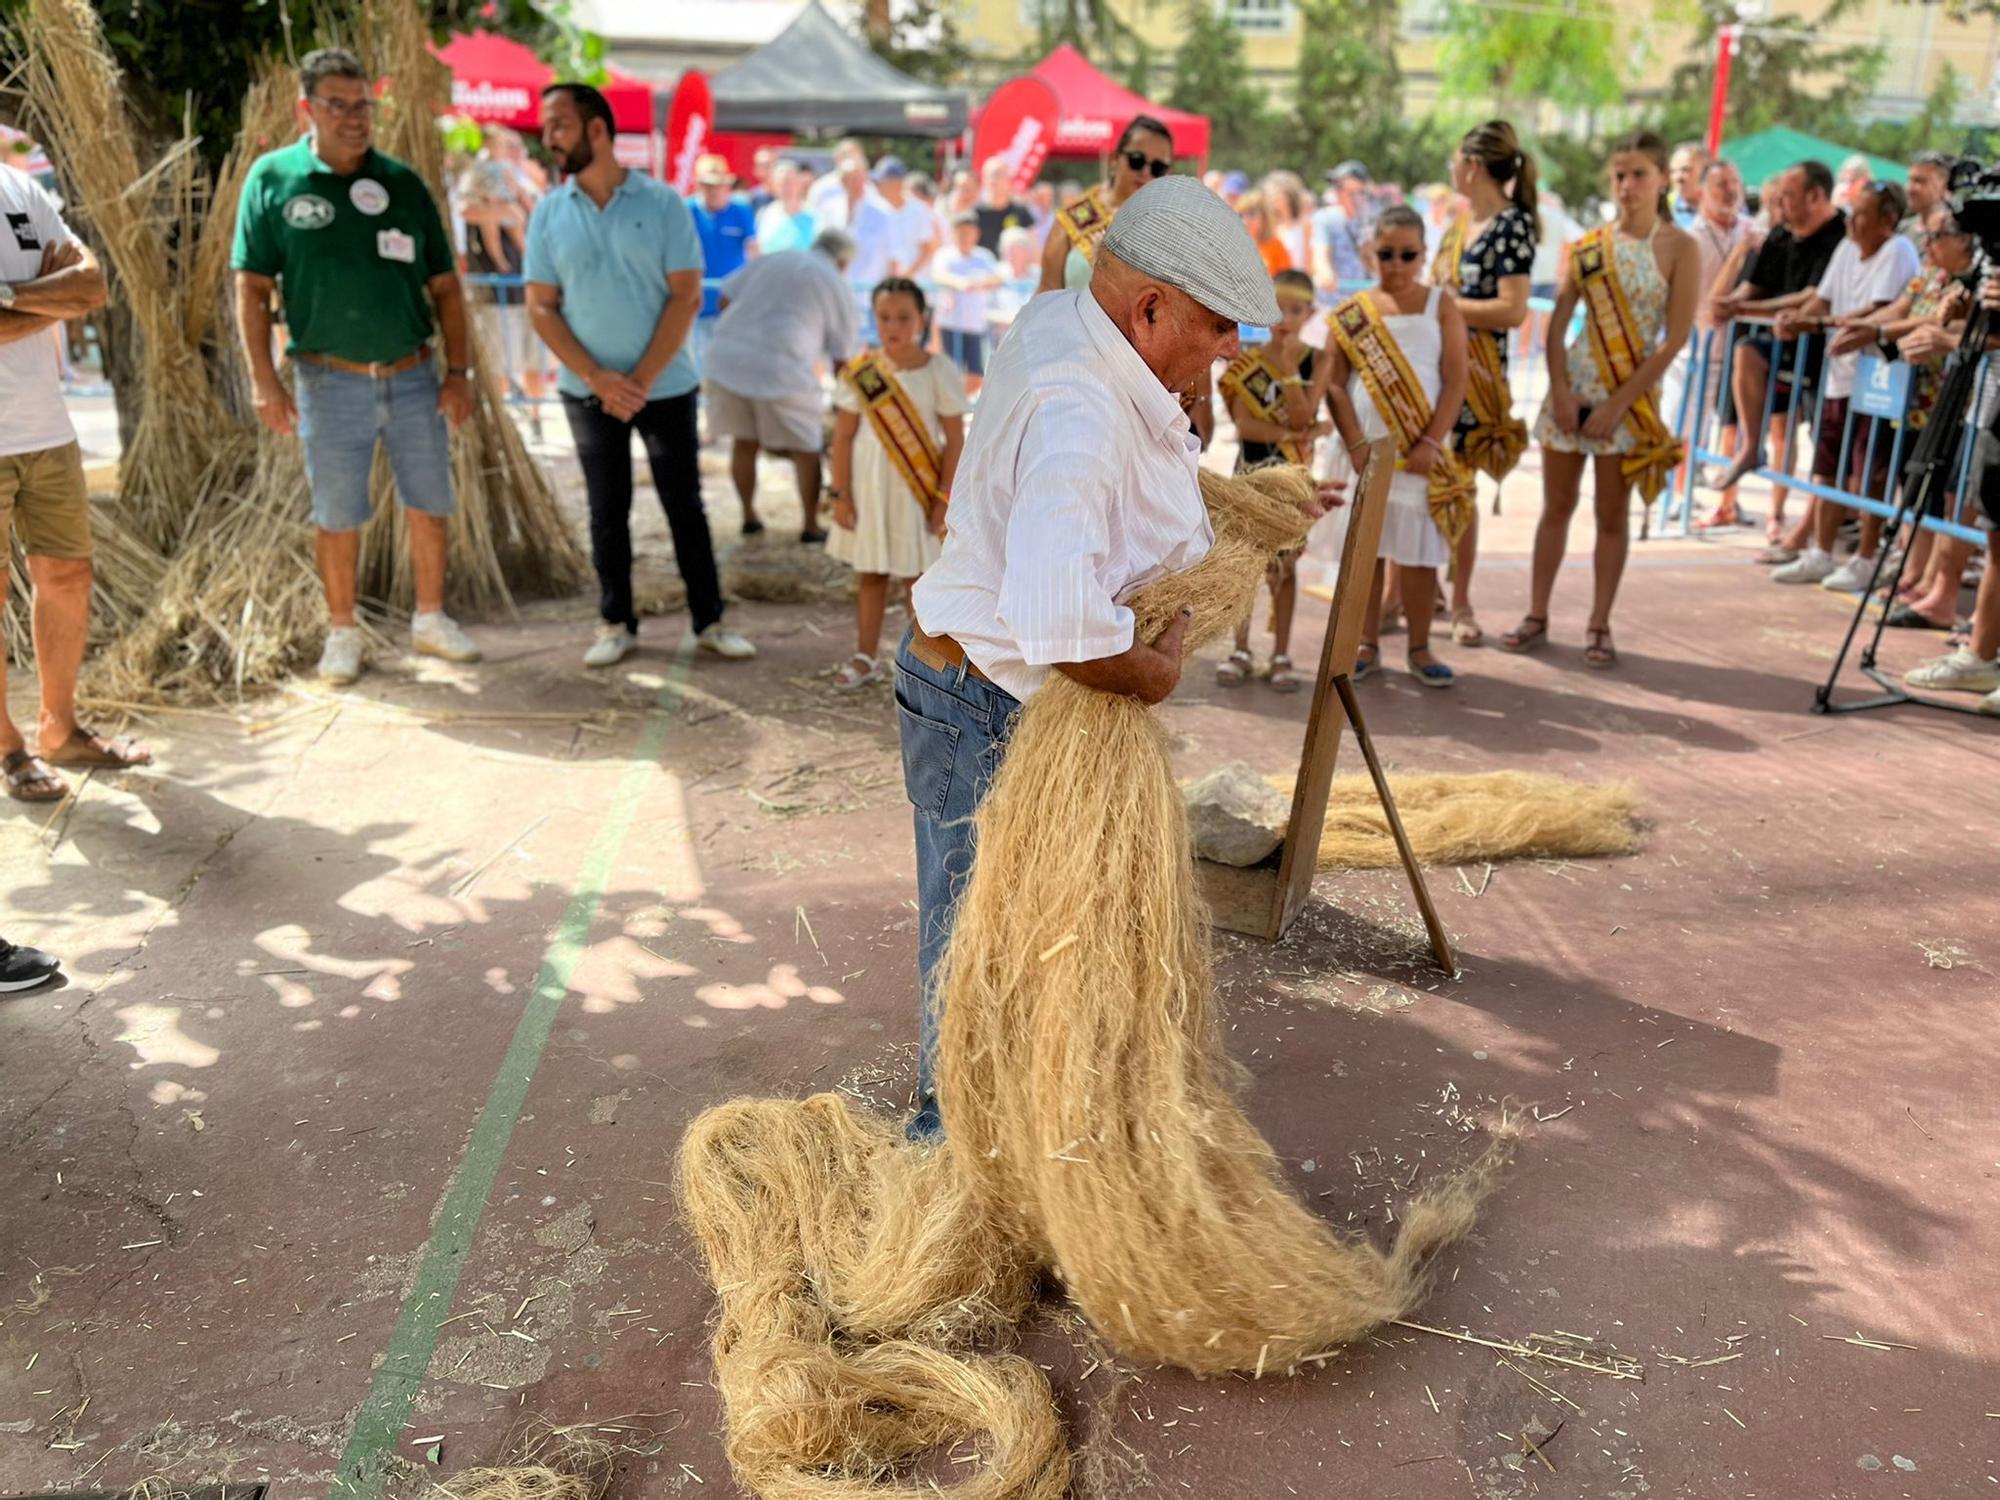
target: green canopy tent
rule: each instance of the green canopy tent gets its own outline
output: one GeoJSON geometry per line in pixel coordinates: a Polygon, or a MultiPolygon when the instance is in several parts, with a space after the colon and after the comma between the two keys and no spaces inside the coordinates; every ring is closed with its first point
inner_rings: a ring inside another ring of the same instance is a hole
{"type": "MultiPolygon", "coordinates": [[[[1737,166],[1747,187],[1754,191],[1771,176],[1807,159],[1818,159],[1836,173],[1844,160],[1856,153],[1854,149],[1786,127],[1774,127],[1722,143],[1719,155],[1737,166]]],[[[1899,183],[1907,182],[1907,167],[1885,158],[1863,152],[1876,179],[1899,183]]]]}

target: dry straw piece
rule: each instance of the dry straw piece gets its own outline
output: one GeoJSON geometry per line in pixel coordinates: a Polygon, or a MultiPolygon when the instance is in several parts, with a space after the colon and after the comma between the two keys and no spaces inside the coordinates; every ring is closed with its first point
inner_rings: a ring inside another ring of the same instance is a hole
{"type": "Polygon", "coordinates": [[[586,1426],[556,1426],[538,1419],[531,1423],[522,1438],[507,1445],[516,1452],[516,1461],[509,1466],[472,1468],[457,1473],[432,1487],[430,1494],[438,1500],[600,1500],[610,1486],[616,1449],[586,1426]]]}
{"type": "MultiPolygon", "coordinates": [[[[732,1460],[745,1484],[768,1500],[830,1500],[933,1492],[915,1458],[964,1438],[979,1445],[981,1463],[951,1488],[976,1500],[1053,1499],[1067,1492],[1070,1459],[1045,1381],[1026,1361],[973,1352],[1027,1312],[1037,1276],[1054,1275],[1103,1337],[1124,1353],[1202,1372],[1279,1373],[1412,1309],[1422,1296],[1426,1255],[1465,1232],[1504,1147],[1407,1205],[1393,1250],[1339,1237],[1289,1191],[1274,1153],[1230,1098],[1185,815],[1161,725],[1138,700],[1090,691],[1057,674],[1029,701],[978,821],[979,849],[941,975],[940,1101],[950,1134],[944,1147],[914,1147],[834,1093],[799,1101],[735,1100],[698,1118],[681,1146],[680,1191],[723,1305],[714,1350],[732,1460]]],[[[1310,482],[1300,470],[1267,470],[1237,479],[1201,475],[1218,540],[1202,563],[1146,588],[1133,603],[1140,636],[1151,640],[1184,605],[1193,608],[1187,650],[1233,627],[1273,552],[1302,540],[1310,482]]]]}
{"type": "MultiPolygon", "coordinates": [[[[1637,790],[1630,782],[1584,782],[1544,773],[1494,772],[1477,774],[1397,774],[1388,778],[1399,814],[1417,858],[1424,863],[1447,864],[1531,857],[1594,857],[1629,853],[1638,847],[1637,790]]],[[[1394,867],[1400,861],[1371,780],[1357,775],[1334,781],[1317,863],[1321,869],[1394,867]]],[[[1273,778],[1271,784],[1289,792],[1293,778],[1273,778]]]]}

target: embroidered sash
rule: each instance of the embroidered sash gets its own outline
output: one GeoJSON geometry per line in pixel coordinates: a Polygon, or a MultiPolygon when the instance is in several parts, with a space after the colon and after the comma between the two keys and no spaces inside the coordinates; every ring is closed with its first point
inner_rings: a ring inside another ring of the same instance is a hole
{"type": "MultiPolygon", "coordinates": [[[[1488,330],[1468,329],[1467,405],[1476,424],[1462,435],[1461,452],[1466,462],[1500,482],[1515,467],[1527,445],[1529,435],[1526,423],[1513,415],[1511,395],[1498,341],[1488,330]]],[[[1469,215],[1459,215],[1447,229],[1432,267],[1432,283],[1458,295],[1469,215]]]]}
{"type": "MultiPolygon", "coordinates": [[[[1642,359],[1640,326],[1618,275],[1615,251],[1615,226],[1607,225],[1581,238],[1573,248],[1573,264],[1586,314],[1591,352],[1607,391],[1614,392],[1630,379],[1642,359]]],[[[1638,440],[1636,448],[1622,457],[1622,473],[1635,484],[1641,500],[1652,501],[1685,456],[1685,446],[1661,419],[1655,391],[1647,391],[1632,403],[1624,422],[1638,440]]]]}
{"type": "MultiPolygon", "coordinates": [[[[1395,437],[1400,453],[1406,457],[1428,428],[1435,412],[1415,373],[1367,291],[1349,297],[1329,314],[1330,331],[1350,366],[1358,373],[1395,437]]],[[[1449,544],[1455,544],[1472,521],[1476,496],[1474,476],[1446,446],[1437,456],[1428,478],[1428,501],[1432,519],[1449,544]]],[[[1399,457],[1397,468],[1406,467],[1399,457]]]]}
{"type": "Polygon", "coordinates": [[[1073,247],[1089,262],[1093,262],[1097,244],[1109,226],[1114,212],[1106,201],[1104,185],[1094,185],[1081,199],[1057,212],[1056,219],[1068,237],[1073,247]]]}
{"type": "Polygon", "coordinates": [[[878,351],[868,350],[849,361],[841,370],[841,378],[853,388],[874,432],[909,487],[914,500],[926,511],[945,498],[942,485],[942,454],[917,407],[898,380],[892,366],[878,351]]]}
{"type": "MultiPolygon", "coordinates": [[[[1220,388],[1226,400],[1233,398],[1240,401],[1258,419],[1289,428],[1283,379],[1270,364],[1261,348],[1245,349],[1226,369],[1220,380],[1220,388]]],[[[1310,461],[1296,441],[1287,439],[1275,444],[1276,451],[1288,463],[1303,465],[1310,461]]]]}

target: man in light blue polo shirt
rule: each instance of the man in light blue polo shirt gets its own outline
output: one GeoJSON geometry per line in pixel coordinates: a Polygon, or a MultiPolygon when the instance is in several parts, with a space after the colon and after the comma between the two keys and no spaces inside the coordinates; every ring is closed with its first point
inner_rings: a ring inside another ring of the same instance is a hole
{"type": "Polygon", "coordinates": [[[528,225],[524,270],[533,327],[563,366],[558,382],[588,492],[593,560],[600,583],[601,625],[584,663],[610,667],[637,648],[637,619],[631,583],[632,432],[636,429],[645,446],[686,589],[692,626],[701,648],[731,659],[755,656],[753,645],[721,622],[724,609],[700,488],[697,427],[697,370],[687,339],[702,302],[703,258],[688,206],[670,187],[616,163],[612,112],[601,92],[585,84],[558,83],[543,92],[542,139],[567,181],[540,200],[528,225]]]}

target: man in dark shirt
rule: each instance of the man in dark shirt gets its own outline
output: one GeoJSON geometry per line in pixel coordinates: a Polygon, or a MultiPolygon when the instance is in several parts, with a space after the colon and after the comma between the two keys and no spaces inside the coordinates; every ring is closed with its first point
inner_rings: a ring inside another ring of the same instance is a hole
{"type": "Polygon", "coordinates": [[[982,192],[973,210],[977,219],[979,245],[998,257],[1001,235],[1011,227],[1032,228],[1035,222],[1034,213],[1029,205],[1015,198],[1012,193],[1013,164],[1007,156],[997,154],[985,163],[981,172],[982,192]]]}
{"type": "MultiPolygon", "coordinates": [[[[1737,317],[1769,317],[1798,306],[1813,294],[1834,252],[1846,235],[1845,220],[1832,203],[1832,171],[1819,160],[1806,160],[1783,175],[1784,224],[1769,234],[1744,281],[1714,300],[1715,321],[1721,323],[1737,317]]],[[[1763,424],[1754,415],[1763,413],[1774,366],[1781,386],[1788,388],[1796,369],[1803,393],[1815,383],[1823,351],[1823,336],[1807,334],[1802,366],[1796,340],[1775,341],[1769,328],[1758,327],[1736,345],[1732,372],[1732,392],[1745,447],[1716,486],[1725,490],[1765,463],[1763,424]]],[[[1773,414],[1773,428],[1780,428],[1786,415],[1781,405],[1773,414]]]]}

